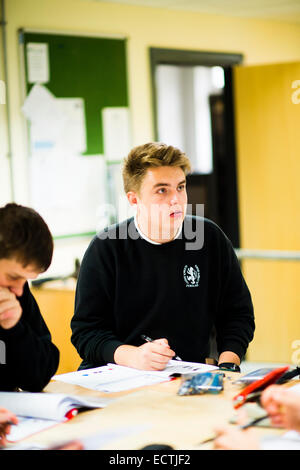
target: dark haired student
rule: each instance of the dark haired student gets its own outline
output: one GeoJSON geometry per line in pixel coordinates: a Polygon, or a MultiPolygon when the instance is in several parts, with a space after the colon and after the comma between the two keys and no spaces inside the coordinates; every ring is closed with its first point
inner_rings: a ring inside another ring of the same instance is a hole
{"type": "Polygon", "coordinates": [[[49,267],[52,259],[53,249],[53,240],[48,227],[40,215],[29,208],[12,203],[0,208],[0,390],[7,391],[18,389],[34,392],[41,391],[48,383],[57,370],[59,361],[59,351],[51,341],[51,335],[42,317],[38,306],[29,288],[27,280],[35,278],[49,267]]]}
{"type": "Polygon", "coordinates": [[[72,321],[72,341],[83,360],[81,368],[95,367],[110,362],[145,370],[162,370],[175,354],[185,361],[204,362],[210,355],[210,339],[215,328],[218,353],[215,358],[221,367],[237,370],[252,338],[255,326],[251,296],[241,272],[238,261],[230,241],[216,224],[200,216],[186,216],[187,199],[186,186],[186,176],[190,171],[190,162],[185,154],[172,146],[154,142],[136,147],[129,154],[124,163],[123,172],[124,187],[129,203],[137,209],[135,217],[108,228],[93,239],[83,258],[76,291],[75,312],[72,321]],[[145,342],[141,335],[149,336],[155,341],[145,342]]]}

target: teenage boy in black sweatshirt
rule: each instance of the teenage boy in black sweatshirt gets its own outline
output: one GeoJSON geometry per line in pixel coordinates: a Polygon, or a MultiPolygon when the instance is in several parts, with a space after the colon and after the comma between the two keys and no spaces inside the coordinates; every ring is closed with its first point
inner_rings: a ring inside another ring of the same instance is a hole
{"type": "Polygon", "coordinates": [[[202,217],[187,216],[186,176],[190,171],[190,162],[186,155],[177,148],[158,143],[150,143],[133,148],[125,160],[123,171],[124,188],[130,204],[136,207],[136,216],[105,230],[93,239],[84,256],[77,285],[74,316],[71,322],[73,342],[83,360],[80,368],[91,368],[111,362],[140,369],[153,370],[162,370],[175,354],[185,361],[202,362],[208,357],[211,332],[215,328],[218,351],[218,363],[237,368],[253,337],[254,319],[251,297],[240,270],[239,264],[230,241],[216,224],[202,217]],[[140,335],[151,337],[154,342],[144,342],[140,335]]]}
{"type": "Polygon", "coordinates": [[[4,391],[14,390],[19,388],[31,392],[39,392],[46,386],[57,369],[59,361],[59,351],[51,341],[50,333],[42,317],[38,306],[29,288],[27,280],[36,278],[39,274],[47,269],[51,262],[53,250],[53,242],[51,234],[44,220],[32,209],[12,203],[0,208],[0,390],[4,391]]]}

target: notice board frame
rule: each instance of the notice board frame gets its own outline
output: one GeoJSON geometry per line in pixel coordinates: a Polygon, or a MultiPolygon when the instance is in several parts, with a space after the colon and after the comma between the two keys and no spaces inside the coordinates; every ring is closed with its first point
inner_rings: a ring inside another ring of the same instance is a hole
{"type": "MultiPolygon", "coordinates": [[[[124,36],[104,34],[20,28],[18,31],[22,97],[23,103],[34,84],[28,83],[28,75],[26,51],[26,43],[31,42],[47,42],[49,46],[50,81],[44,85],[58,98],[79,97],[83,98],[85,103],[87,150],[81,155],[104,155],[104,147],[102,113],[102,108],[113,107],[129,107],[128,74],[128,59],[127,46],[128,38],[124,36]],[[77,53],[73,50],[76,45],[77,53]]],[[[65,233],[54,237],[54,239],[91,236],[97,233],[88,231],[84,229],[78,233],[65,233]]],[[[30,157],[30,133],[27,125],[26,133],[27,145],[27,156],[30,157]]]]}

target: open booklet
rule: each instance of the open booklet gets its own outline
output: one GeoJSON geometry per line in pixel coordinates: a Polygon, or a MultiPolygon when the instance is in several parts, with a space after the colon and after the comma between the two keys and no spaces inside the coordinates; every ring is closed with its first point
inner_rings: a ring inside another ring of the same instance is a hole
{"type": "Polygon", "coordinates": [[[118,392],[153,384],[169,380],[176,374],[193,374],[218,369],[217,367],[201,363],[196,363],[181,361],[171,360],[163,371],[152,371],[140,370],[128,367],[111,364],[104,366],[54,376],[53,379],[81,386],[90,389],[97,390],[103,392],[118,392]]]}
{"type": "MultiPolygon", "coordinates": [[[[127,426],[119,426],[108,429],[97,431],[90,434],[88,433],[83,435],[80,431],[78,438],[83,447],[83,450],[100,450],[108,443],[112,441],[121,439],[128,436],[140,433],[151,428],[153,426],[148,424],[134,425],[129,425],[127,426]]],[[[7,447],[0,449],[3,450],[58,450],[63,448],[74,441],[73,439],[52,438],[52,442],[47,444],[31,441],[33,440],[14,443],[11,442],[7,447]]]]}
{"type": "Polygon", "coordinates": [[[0,392],[0,401],[1,407],[9,410],[18,416],[18,424],[11,426],[11,431],[8,437],[8,441],[15,442],[54,425],[72,418],[79,410],[101,408],[107,406],[113,399],[98,397],[92,397],[84,398],[77,396],[63,394],[47,393],[11,392],[0,392]]]}

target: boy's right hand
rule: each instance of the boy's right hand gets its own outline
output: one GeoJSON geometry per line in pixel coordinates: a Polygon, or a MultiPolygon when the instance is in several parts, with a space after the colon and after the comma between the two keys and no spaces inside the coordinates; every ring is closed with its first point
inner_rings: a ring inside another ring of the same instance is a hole
{"type": "Polygon", "coordinates": [[[116,364],[123,365],[143,370],[151,370],[155,371],[164,370],[169,361],[175,356],[175,352],[170,347],[166,338],[158,339],[151,342],[147,342],[138,347],[127,345],[122,345],[116,349],[114,357],[116,364]]]}

